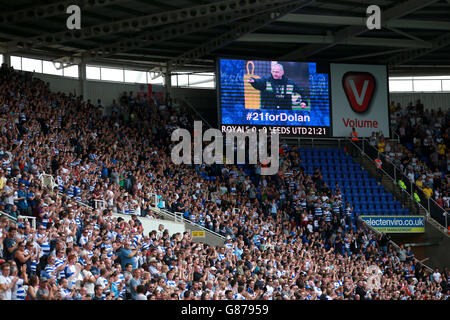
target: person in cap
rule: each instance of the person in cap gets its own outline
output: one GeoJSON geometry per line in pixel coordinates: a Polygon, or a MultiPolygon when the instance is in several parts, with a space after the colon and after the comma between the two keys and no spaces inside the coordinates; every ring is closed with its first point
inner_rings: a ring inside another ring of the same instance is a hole
{"type": "Polygon", "coordinates": [[[37,300],[53,300],[53,296],[54,292],[53,293],[53,288],[49,283],[48,278],[44,276],[41,276],[39,280],[39,288],[37,292],[37,300]]]}
{"type": "Polygon", "coordinates": [[[149,259],[149,263],[150,265],[149,270],[152,276],[158,276],[159,274],[159,270],[157,268],[157,264],[158,260],[154,257],[152,257],[149,259]]]}

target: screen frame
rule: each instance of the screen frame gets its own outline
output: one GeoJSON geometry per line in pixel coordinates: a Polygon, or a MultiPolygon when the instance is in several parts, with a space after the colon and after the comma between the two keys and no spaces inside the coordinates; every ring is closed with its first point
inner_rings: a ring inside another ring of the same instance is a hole
{"type": "MultiPolygon", "coordinates": [[[[286,134],[280,133],[281,138],[282,137],[316,138],[332,138],[332,131],[333,133],[332,105],[331,78],[330,61],[315,61],[311,60],[299,61],[293,60],[295,61],[280,60],[276,60],[280,62],[305,63],[310,63],[321,64],[327,67],[328,72],[324,74],[328,74],[328,92],[329,90],[328,99],[330,126],[307,126],[285,125],[281,127],[297,127],[302,128],[302,127],[318,129],[319,128],[326,128],[326,134],[286,134]]],[[[221,56],[215,56],[216,72],[216,92],[217,110],[219,131],[222,131],[222,126],[224,125],[222,122],[222,107],[220,102],[220,98],[222,94],[220,67],[220,60],[245,60],[268,61],[273,61],[277,58],[268,59],[270,58],[245,57],[241,56],[240,57],[228,56],[229,57],[221,56]]],[[[259,129],[265,127],[272,127],[269,125],[251,125],[259,129]]],[[[226,124],[232,126],[246,126],[246,124],[226,124]]]]}

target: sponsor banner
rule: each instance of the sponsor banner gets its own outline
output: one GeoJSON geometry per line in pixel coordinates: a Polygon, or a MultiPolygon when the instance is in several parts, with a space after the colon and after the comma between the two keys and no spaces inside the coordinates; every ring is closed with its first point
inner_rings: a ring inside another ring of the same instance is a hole
{"type": "Polygon", "coordinates": [[[193,238],[204,238],[206,235],[205,231],[192,231],[191,234],[193,238]]]}
{"type": "Polygon", "coordinates": [[[342,64],[331,64],[330,68],[331,74],[332,114],[333,137],[348,137],[354,126],[359,137],[369,137],[373,131],[381,131],[385,137],[389,137],[388,89],[387,82],[387,73],[386,66],[372,65],[342,64]]]}
{"type": "Polygon", "coordinates": [[[376,230],[380,232],[391,233],[424,233],[425,231],[424,216],[361,216],[361,219],[369,225],[376,230]]]}

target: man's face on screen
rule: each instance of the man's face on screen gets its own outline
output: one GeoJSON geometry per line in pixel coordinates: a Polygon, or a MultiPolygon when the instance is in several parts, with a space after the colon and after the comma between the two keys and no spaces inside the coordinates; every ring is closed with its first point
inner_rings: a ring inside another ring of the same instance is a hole
{"type": "Polygon", "coordinates": [[[271,72],[274,79],[282,79],[283,75],[284,75],[284,71],[282,69],[279,65],[276,65],[272,67],[272,71],[271,72]]]}

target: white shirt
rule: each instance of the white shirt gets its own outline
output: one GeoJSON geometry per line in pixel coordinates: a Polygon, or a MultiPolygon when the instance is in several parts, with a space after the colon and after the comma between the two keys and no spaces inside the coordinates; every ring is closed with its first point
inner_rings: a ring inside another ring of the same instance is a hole
{"type": "MultiPolygon", "coordinates": [[[[7,204],[14,205],[14,194],[10,195],[12,196],[6,197],[5,198],[5,203],[7,204]]],[[[7,194],[12,193],[10,192],[14,190],[7,185],[5,185],[3,191],[4,189],[4,193],[7,194]]]]}
{"type": "Polygon", "coordinates": [[[274,289],[274,288],[268,285],[266,285],[266,287],[267,291],[266,291],[268,295],[272,296],[274,289]]]}
{"type": "Polygon", "coordinates": [[[136,296],[135,300],[147,300],[147,298],[144,294],[140,293],[136,296]]]}
{"type": "Polygon", "coordinates": [[[433,276],[432,274],[434,280],[436,283],[440,283],[441,281],[441,274],[439,272],[435,272],[434,274],[433,272],[433,276]]]}
{"type": "Polygon", "coordinates": [[[96,285],[100,285],[104,289],[106,288],[108,284],[108,279],[107,281],[104,277],[100,276],[101,277],[97,278],[96,285]]]}
{"type": "MultiPolygon", "coordinates": [[[[92,295],[96,292],[94,292],[95,283],[90,283],[92,282],[86,281],[84,285],[86,289],[87,294],[92,295]]],[[[92,277],[92,273],[90,271],[84,270],[83,269],[82,274],[83,278],[88,278],[92,277]]]]}
{"type": "MultiPolygon", "coordinates": [[[[11,300],[12,298],[12,288],[9,288],[8,290],[1,292],[0,293],[0,300],[11,300]]],[[[10,276],[6,277],[2,275],[0,275],[0,284],[6,284],[8,287],[12,281],[12,277],[10,276]]]]}

